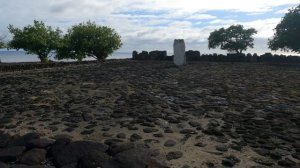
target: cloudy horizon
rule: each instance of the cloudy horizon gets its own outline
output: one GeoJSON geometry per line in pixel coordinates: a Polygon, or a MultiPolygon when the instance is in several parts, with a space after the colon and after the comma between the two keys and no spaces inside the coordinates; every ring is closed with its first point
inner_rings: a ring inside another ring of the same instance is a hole
{"type": "Polygon", "coordinates": [[[173,40],[179,38],[185,39],[187,50],[198,50],[202,53],[227,53],[218,49],[213,50],[209,50],[207,46],[207,40],[209,33],[222,27],[228,27],[233,24],[242,24],[247,28],[254,27],[258,32],[255,36],[254,49],[249,49],[245,52],[258,53],[271,52],[267,47],[267,39],[272,37],[274,33],[274,29],[289,8],[295,7],[299,4],[299,0],[254,0],[250,1],[228,0],[225,2],[221,0],[160,0],[59,0],[50,0],[46,1],[34,0],[12,0],[8,1],[4,0],[0,0],[1,4],[0,9],[0,33],[3,35],[8,34],[7,25],[11,24],[17,27],[22,27],[33,23],[33,20],[41,20],[47,25],[61,28],[64,32],[73,25],[90,20],[95,22],[100,25],[112,27],[122,36],[123,46],[118,52],[127,52],[147,50],[166,50],[170,53],[172,49],[173,40]]]}

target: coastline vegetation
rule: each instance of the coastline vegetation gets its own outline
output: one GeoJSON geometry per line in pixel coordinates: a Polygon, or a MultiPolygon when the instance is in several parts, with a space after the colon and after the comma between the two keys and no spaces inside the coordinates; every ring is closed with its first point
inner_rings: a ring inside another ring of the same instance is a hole
{"type": "Polygon", "coordinates": [[[74,59],[81,61],[87,57],[93,57],[99,61],[103,61],[111,54],[122,46],[121,38],[115,30],[111,28],[104,26],[99,26],[92,22],[88,21],[87,23],[81,23],[78,25],[76,25],[69,29],[67,34],[62,37],[61,42],[56,51],[57,53],[56,58],[60,60],[61,59],[67,59],[65,58],[74,59]]]}
{"type": "Polygon", "coordinates": [[[41,21],[34,20],[34,24],[26,26],[22,29],[17,28],[12,25],[9,25],[8,29],[11,34],[13,34],[13,38],[8,44],[9,48],[15,49],[20,50],[18,49],[23,49],[25,50],[27,54],[34,54],[38,55],[38,58],[44,63],[48,62],[48,58],[50,53],[57,48],[58,45],[60,41],[60,36],[61,32],[58,28],[54,29],[50,26],[47,26],[41,21]]]}
{"type": "Polygon", "coordinates": [[[34,20],[34,24],[26,26],[22,29],[17,28],[12,25],[8,27],[9,31],[13,36],[12,40],[8,44],[8,48],[13,49],[24,49],[27,54],[36,54],[42,63],[48,63],[50,54],[54,51],[56,59],[75,59],[79,61],[87,57],[94,57],[99,61],[103,61],[111,54],[122,46],[121,38],[115,30],[111,28],[103,26],[98,26],[93,22],[81,23],[72,27],[68,31],[66,35],[62,35],[62,31],[58,28],[55,29],[50,26],[47,26],[41,21],[34,20]]]}
{"type": "MultiPolygon", "coordinates": [[[[18,49],[24,49],[29,54],[37,54],[42,63],[47,63],[49,59],[49,54],[56,53],[55,58],[59,60],[64,59],[74,59],[81,61],[87,57],[91,57],[95,58],[99,61],[103,61],[111,54],[122,46],[121,36],[113,29],[105,26],[100,26],[93,22],[89,21],[75,25],[68,29],[67,33],[63,35],[61,30],[58,28],[52,28],[51,26],[47,26],[41,21],[34,20],[34,24],[26,26],[22,29],[9,25],[8,29],[13,36],[12,40],[5,44],[3,39],[0,38],[0,48],[18,49]]],[[[253,35],[258,32],[253,28],[246,29],[241,25],[233,25],[228,28],[222,28],[211,32],[208,41],[208,48],[213,49],[219,47],[223,50],[227,50],[231,54],[241,55],[243,51],[254,47],[253,41],[254,41],[253,35]]],[[[300,53],[300,4],[298,6],[289,10],[282,19],[280,23],[276,26],[274,36],[268,43],[269,48],[274,51],[278,50],[289,51],[300,53]]]]}

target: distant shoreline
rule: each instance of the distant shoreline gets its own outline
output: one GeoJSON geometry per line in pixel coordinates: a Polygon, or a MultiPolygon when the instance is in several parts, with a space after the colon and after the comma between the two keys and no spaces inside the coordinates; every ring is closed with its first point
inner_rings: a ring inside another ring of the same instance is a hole
{"type": "MultiPolygon", "coordinates": [[[[38,55],[26,54],[27,53],[23,50],[18,50],[20,51],[14,50],[12,50],[0,49],[0,59],[2,63],[15,63],[34,62],[40,62],[40,61],[37,56],[38,55]]],[[[106,59],[124,59],[131,58],[132,53],[126,52],[115,52],[110,56],[106,59]]],[[[56,62],[76,62],[77,60],[68,59],[62,60],[57,60],[53,57],[55,56],[53,55],[49,57],[51,61],[56,62]]],[[[87,58],[86,61],[92,60],[96,60],[92,58],[87,58]]]]}

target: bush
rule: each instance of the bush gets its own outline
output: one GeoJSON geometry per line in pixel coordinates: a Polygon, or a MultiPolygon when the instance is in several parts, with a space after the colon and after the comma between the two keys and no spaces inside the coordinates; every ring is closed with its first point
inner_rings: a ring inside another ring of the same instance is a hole
{"type": "Polygon", "coordinates": [[[10,25],[9,26],[9,30],[12,35],[13,33],[13,39],[8,43],[9,48],[17,49],[17,50],[21,49],[25,50],[27,54],[37,54],[42,63],[48,62],[48,57],[52,50],[55,50],[58,46],[59,44],[61,31],[57,28],[55,30],[51,27],[49,26],[45,26],[45,25],[42,21],[38,21],[34,20],[34,24],[33,25],[29,25],[23,28],[24,29],[15,28],[14,26],[10,25]]]}
{"type": "Polygon", "coordinates": [[[57,48],[57,52],[56,59],[76,59],[80,61],[87,57],[91,57],[95,58],[99,61],[103,61],[111,54],[122,46],[121,38],[115,30],[105,26],[99,26],[92,22],[88,21],[87,23],[81,23],[78,25],[76,25],[69,29],[67,34],[63,38],[61,41],[61,45],[57,48]]]}

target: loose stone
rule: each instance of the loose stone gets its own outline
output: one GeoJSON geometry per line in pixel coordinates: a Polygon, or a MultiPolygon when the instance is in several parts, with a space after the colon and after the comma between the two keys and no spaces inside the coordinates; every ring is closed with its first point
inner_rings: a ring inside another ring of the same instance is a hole
{"type": "Polygon", "coordinates": [[[169,160],[173,160],[181,158],[183,155],[183,153],[179,151],[171,151],[173,152],[169,152],[166,156],[166,159],[169,160]]]}
{"type": "Polygon", "coordinates": [[[164,144],[165,147],[172,147],[176,145],[176,142],[173,140],[167,140],[164,144]]]}

